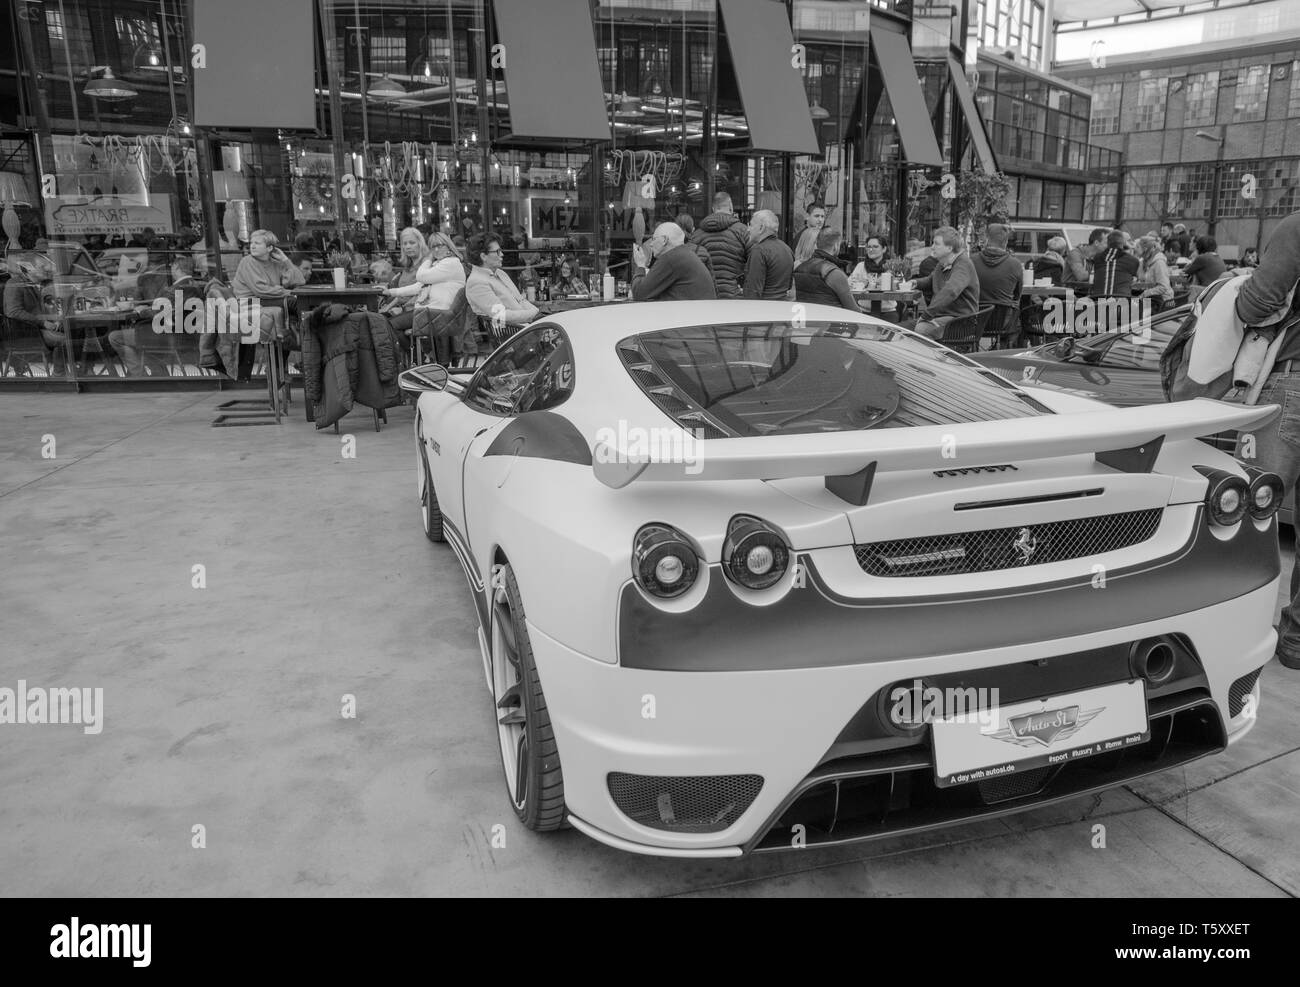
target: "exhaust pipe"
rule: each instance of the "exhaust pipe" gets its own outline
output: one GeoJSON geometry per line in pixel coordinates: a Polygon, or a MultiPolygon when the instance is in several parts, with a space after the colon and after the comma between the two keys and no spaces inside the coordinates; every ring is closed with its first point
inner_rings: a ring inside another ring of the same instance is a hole
{"type": "Polygon", "coordinates": [[[1159,685],[1172,677],[1176,663],[1176,655],[1171,645],[1165,641],[1157,638],[1140,641],[1134,646],[1130,659],[1130,666],[1134,675],[1144,679],[1149,685],[1159,685]]]}

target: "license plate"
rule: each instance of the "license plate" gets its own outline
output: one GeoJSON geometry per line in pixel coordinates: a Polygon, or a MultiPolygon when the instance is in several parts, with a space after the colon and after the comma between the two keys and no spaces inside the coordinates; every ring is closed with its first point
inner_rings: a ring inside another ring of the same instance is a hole
{"type": "Polygon", "coordinates": [[[1003,777],[1045,766],[1062,764],[1145,742],[1149,737],[1144,683],[1139,679],[1043,699],[1032,700],[958,717],[935,720],[932,724],[936,785],[944,787],[1003,777]]]}

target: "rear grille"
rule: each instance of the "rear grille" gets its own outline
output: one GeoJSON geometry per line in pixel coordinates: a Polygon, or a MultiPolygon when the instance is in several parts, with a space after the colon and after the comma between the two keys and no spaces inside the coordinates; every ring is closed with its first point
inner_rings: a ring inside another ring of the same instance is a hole
{"type": "Polygon", "coordinates": [[[618,809],[631,820],[649,828],[686,833],[712,833],[726,830],[748,809],[763,787],[763,778],[757,775],[699,776],[645,776],[614,772],[607,776],[608,789],[618,809]]]}
{"type": "Polygon", "coordinates": [[[1158,529],[1163,512],[1160,507],[1145,510],[1046,523],[1026,527],[1018,526],[893,540],[855,545],[855,554],[862,569],[871,575],[888,577],[917,576],[983,572],[1043,564],[1091,556],[1135,545],[1151,538],[1158,529]]]}
{"type": "Polygon", "coordinates": [[[1234,681],[1229,690],[1229,719],[1236,718],[1242,711],[1249,696],[1253,690],[1262,670],[1258,669],[1234,681]]]}

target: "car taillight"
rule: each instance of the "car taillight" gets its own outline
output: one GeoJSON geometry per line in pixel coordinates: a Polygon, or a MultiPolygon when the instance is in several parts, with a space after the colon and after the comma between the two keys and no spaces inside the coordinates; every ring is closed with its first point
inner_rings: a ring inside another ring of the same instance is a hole
{"type": "Polygon", "coordinates": [[[789,549],[781,535],[765,522],[753,516],[737,515],[730,523],[723,549],[723,565],[728,577],[740,585],[750,589],[759,590],[768,588],[779,582],[789,566],[789,549]]]}
{"type": "Polygon", "coordinates": [[[1282,505],[1284,490],[1283,482],[1277,474],[1252,467],[1246,467],[1251,480],[1248,490],[1248,511],[1252,517],[1258,520],[1266,520],[1276,514],[1282,505]]]}
{"type": "Polygon", "coordinates": [[[694,548],[684,535],[668,525],[652,524],[641,527],[634,540],[632,562],[633,574],[638,584],[652,596],[669,599],[682,595],[694,584],[699,574],[699,562],[694,548]]]}
{"type": "Polygon", "coordinates": [[[1208,516],[1212,523],[1223,526],[1231,526],[1241,521],[1246,514],[1250,504],[1250,488],[1244,478],[1221,470],[1197,466],[1198,471],[1207,477],[1209,484],[1205,500],[1208,516]]]}

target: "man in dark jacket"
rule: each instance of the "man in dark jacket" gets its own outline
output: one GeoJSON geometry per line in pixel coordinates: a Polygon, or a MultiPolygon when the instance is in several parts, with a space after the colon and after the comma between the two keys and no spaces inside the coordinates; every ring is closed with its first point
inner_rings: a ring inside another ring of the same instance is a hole
{"type": "Polygon", "coordinates": [[[1090,297],[1118,297],[1127,299],[1132,297],[1131,288],[1140,266],[1137,258],[1127,252],[1125,234],[1119,231],[1112,231],[1106,239],[1106,251],[1093,259],[1093,283],[1090,297]]]}
{"type": "Polygon", "coordinates": [[[676,222],[659,224],[653,235],[645,240],[642,245],[633,247],[634,276],[630,288],[632,298],[638,301],[661,300],[703,300],[717,298],[713,283],[703,263],[685,241],[684,232],[676,222]]]}
{"type": "Polygon", "coordinates": [[[713,198],[713,212],[700,223],[695,235],[695,242],[706,249],[712,261],[712,270],[717,298],[739,298],[748,258],[749,242],[747,227],[734,216],[731,198],[727,192],[719,192],[713,198]]]}
{"type": "Polygon", "coordinates": [[[769,210],[760,210],[754,213],[748,228],[750,249],[742,295],[747,299],[784,300],[789,293],[794,267],[792,250],[776,236],[778,223],[774,213],[769,210]]]}
{"type": "MultiPolygon", "coordinates": [[[[1300,277],[1300,211],[1283,219],[1264,248],[1260,263],[1250,278],[1241,285],[1235,304],[1235,315],[1241,327],[1258,325],[1282,310],[1296,311],[1300,291],[1295,290],[1300,277]]],[[[1236,455],[1250,465],[1276,473],[1284,483],[1284,496],[1290,498],[1292,510],[1300,517],[1300,446],[1292,420],[1284,414],[1241,434],[1236,455]]],[[[1280,345],[1275,362],[1255,403],[1293,408],[1300,402],[1300,334],[1299,327],[1290,329],[1280,345]]],[[[1300,669],[1300,553],[1292,570],[1289,601],[1283,609],[1277,630],[1276,656],[1281,664],[1292,669],[1300,669]]]]}
{"type": "Polygon", "coordinates": [[[1023,265],[1007,249],[1010,231],[1009,227],[999,224],[989,224],[986,231],[985,246],[972,259],[980,284],[980,305],[997,305],[1018,308],[1023,286],[1023,265]]]}
{"type": "Polygon", "coordinates": [[[956,229],[947,226],[938,228],[934,235],[932,251],[937,263],[932,275],[918,280],[915,286],[921,290],[932,289],[933,296],[915,327],[916,331],[935,339],[941,338],[945,327],[955,319],[975,314],[978,310],[979,294],[979,278],[974,266],[966,252],[963,239],[956,229]]]}
{"type": "Polygon", "coordinates": [[[836,228],[823,228],[818,234],[814,256],[796,268],[793,278],[797,302],[807,304],[821,304],[836,306],[856,312],[862,311],[853,296],[847,276],[839,265],[837,257],[842,240],[842,233],[836,228]]]}
{"type": "Polygon", "coordinates": [[[692,214],[683,212],[678,215],[675,221],[682,229],[685,235],[687,244],[700,259],[708,271],[712,280],[712,260],[707,250],[702,246],[694,241],[695,223],[692,214]]]}

